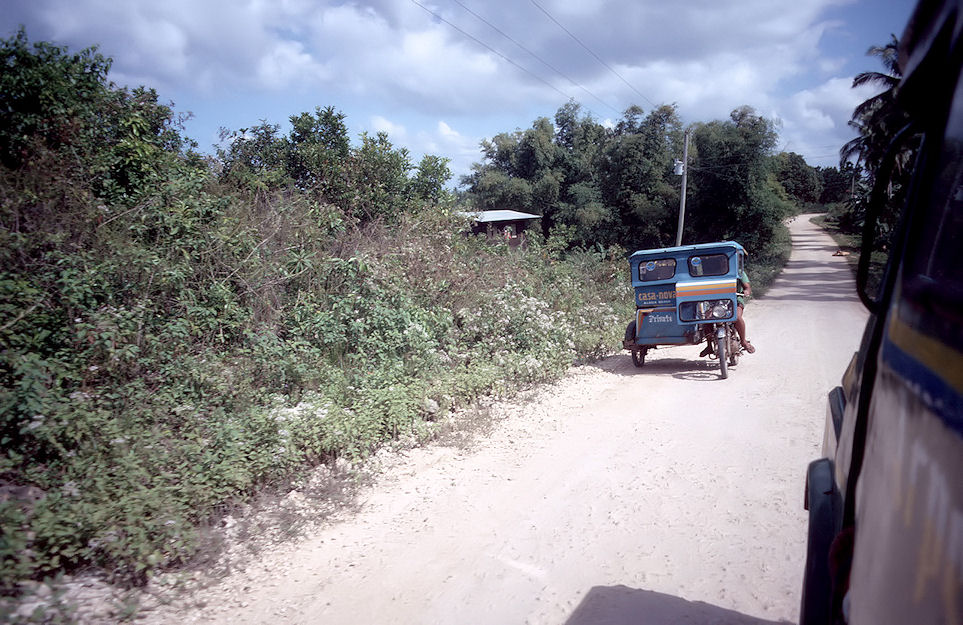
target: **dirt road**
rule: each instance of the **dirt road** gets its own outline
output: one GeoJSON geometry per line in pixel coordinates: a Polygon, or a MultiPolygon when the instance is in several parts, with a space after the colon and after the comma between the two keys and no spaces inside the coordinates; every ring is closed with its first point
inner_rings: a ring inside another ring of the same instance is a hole
{"type": "Polygon", "coordinates": [[[644,369],[635,370],[627,353],[576,370],[563,381],[533,394],[527,402],[493,406],[493,431],[467,448],[438,446],[410,451],[361,494],[361,509],[294,543],[280,546],[196,597],[205,607],[158,609],[148,616],[149,622],[423,624],[765,623],[797,620],[806,528],[802,503],[805,466],[820,453],[826,394],[837,383],[858,342],[865,316],[853,293],[851,273],[829,238],[801,216],[792,223],[794,251],[785,273],[766,297],[752,301],[746,311],[750,337],[757,349],[720,381],[716,363],[698,358],[699,346],[651,351],[644,369]]]}

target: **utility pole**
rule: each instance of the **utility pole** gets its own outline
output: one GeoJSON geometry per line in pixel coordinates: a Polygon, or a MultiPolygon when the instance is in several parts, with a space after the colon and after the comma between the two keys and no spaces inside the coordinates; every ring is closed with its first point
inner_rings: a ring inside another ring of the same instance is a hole
{"type": "Polygon", "coordinates": [[[681,185],[681,194],[677,233],[676,242],[676,246],[681,246],[684,221],[686,198],[687,172],[688,151],[690,130],[686,129],[684,136],[684,142],[683,161],[676,161],[676,173],[681,173],[682,176],[681,185]],[[681,163],[681,172],[679,166],[681,163]]]}

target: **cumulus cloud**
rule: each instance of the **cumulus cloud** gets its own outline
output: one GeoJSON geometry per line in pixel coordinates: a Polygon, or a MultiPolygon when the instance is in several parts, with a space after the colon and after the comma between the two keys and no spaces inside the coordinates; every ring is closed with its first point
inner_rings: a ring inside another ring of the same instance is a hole
{"type": "Polygon", "coordinates": [[[371,118],[368,130],[372,132],[386,132],[396,147],[407,147],[415,165],[424,156],[429,154],[449,158],[449,167],[453,174],[452,182],[456,183],[464,175],[469,174],[472,163],[479,160],[477,149],[482,137],[463,134],[444,121],[439,119],[432,127],[427,121],[420,125],[421,129],[411,133],[406,126],[376,114],[371,118]]]}
{"type": "Polygon", "coordinates": [[[374,133],[378,133],[383,132],[389,135],[393,141],[403,141],[407,135],[407,131],[403,125],[395,123],[381,116],[374,116],[371,121],[371,128],[374,133]]]}
{"type": "Polygon", "coordinates": [[[432,150],[427,151],[438,155],[447,156],[452,159],[453,169],[457,169],[466,174],[472,160],[477,160],[478,148],[482,138],[470,135],[466,135],[456,130],[444,121],[439,120],[435,131],[431,136],[431,144],[432,150]]]}
{"type": "Polygon", "coordinates": [[[311,83],[323,82],[330,74],[323,65],[315,61],[311,54],[305,51],[304,46],[298,41],[278,41],[269,49],[265,50],[257,63],[255,75],[259,84],[269,89],[278,90],[288,87],[300,81],[311,83]]]}
{"type": "Polygon", "coordinates": [[[811,89],[804,89],[793,94],[780,103],[778,116],[782,124],[782,133],[785,149],[806,155],[810,164],[827,166],[838,164],[838,150],[842,143],[839,138],[853,136],[847,124],[855,107],[861,102],[876,94],[878,90],[871,87],[852,88],[852,80],[848,78],[833,78],[811,89]]]}
{"type": "Polygon", "coordinates": [[[255,96],[262,105],[251,120],[264,117],[266,106],[274,106],[276,122],[296,113],[295,95],[312,106],[334,104],[397,137],[444,149],[477,149],[479,138],[529,125],[536,116],[549,116],[570,97],[578,100],[600,120],[611,119],[633,103],[648,109],[660,103],[676,103],[685,122],[725,118],[732,109],[747,103],[780,119],[793,144],[802,144],[805,133],[818,133],[841,144],[846,133],[845,122],[860,94],[848,89],[844,56],[822,52],[822,40],[841,29],[839,18],[826,15],[853,0],[795,0],[789,3],[766,0],[695,0],[683,3],[630,0],[540,0],[538,4],[508,0],[464,3],[423,0],[424,8],[408,0],[357,0],[350,2],[299,0],[172,0],[162,3],[145,0],[14,0],[0,21],[8,36],[18,23],[26,23],[31,39],[52,39],[77,48],[99,43],[103,52],[115,58],[113,80],[153,86],[178,95],[179,102],[189,109],[192,99],[232,98],[230,107],[242,106],[241,98],[255,96]]]}
{"type": "Polygon", "coordinates": [[[437,126],[439,134],[445,137],[450,138],[456,139],[460,137],[460,134],[449,126],[445,121],[439,121],[437,126]]]}
{"type": "Polygon", "coordinates": [[[355,94],[391,98],[436,111],[480,110],[535,100],[550,102],[566,96],[612,103],[619,110],[639,101],[638,93],[655,102],[680,101],[687,91],[663,89],[659,69],[666,68],[669,74],[698,80],[701,74],[715,76],[714,84],[728,83],[731,91],[761,90],[797,68],[811,52],[821,25],[814,18],[831,0],[800,0],[792,3],[703,1],[679,6],[666,3],[601,0],[575,3],[543,0],[547,15],[531,4],[504,1],[479,4],[471,14],[454,3],[425,4],[436,16],[405,0],[331,4],[292,0],[278,3],[174,0],[164,3],[133,2],[117,3],[100,0],[37,0],[37,12],[57,37],[77,40],[85,36],[101,39],[117,51],[119,71],[139,77],[151,71],[173,85],[216,79],[234,86],[274,89],[301,86],[345,89],[355,94]],[[581,43],[631,77],[632,90],[583,47],[581,43]],[[563,69],[579,86],[548,69],[548,65],[563,69]],[[576,42],[548,16],[553,17],[580,40],[576,42]],[[742,67],[753,64],[751,83],[742,67]]]}

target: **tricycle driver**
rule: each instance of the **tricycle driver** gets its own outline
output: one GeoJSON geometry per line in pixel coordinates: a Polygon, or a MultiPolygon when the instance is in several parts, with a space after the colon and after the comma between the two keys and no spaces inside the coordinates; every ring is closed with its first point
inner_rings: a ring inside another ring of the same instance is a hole
{"type": "MultiPolygon", "coordinates": [[[[755,348],[746,337],[746,325],[743,314],[746,301],[747,298],[751,297],[751,286],[749,278],[744,269],[740,269],[737,281],[737,318],[733,324],[740,338],[741,346],[749,353],[755,353],[755,348]]],[[[714,347],[710,342],[700,354],[700,356],[705,356],[714,354],[714,347]]]]}
{"type": "Polygon", "coordinates": [[[743,268],[739,273],[737,280],[737,318],[733,325],[739,335],[742,347],[749,353],[755,353],[755,347],[747,340],[746,325],[743,313],[745,305],[746,299],[751,297],[751,285],[747,274],[743,268]]]}

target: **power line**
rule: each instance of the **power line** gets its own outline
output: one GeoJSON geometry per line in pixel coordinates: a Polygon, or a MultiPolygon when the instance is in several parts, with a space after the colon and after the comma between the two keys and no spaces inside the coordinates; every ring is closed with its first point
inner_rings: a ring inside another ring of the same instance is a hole
{"type": "Polygon", "coordinates": [[[555,91],[567,99],[575,99],[570,95],[565,93],[555,86],[511,59],[482,41],[468,33],[422,4],[417,0],[409,0],[430,14],[437,19],[448,25],[463,35],[474,41],[498,56],[510,64],[526,73],[555,91]]]}
{"type": "Polygon", "coordinates": [[[618,114],[621,112],[603,100],[598,96],[588,89],[580,84],[546,61],[537,54],[526,47],[465,5],[459,0],[451,0],[470,14],[513,43],[519,48],[539,61],[545,66],[567,80],[575,86],[581,89],[600,103],[618,114]]]}
{"type": "Polygon", "coordinates": [[[535,0],[529,0],[553,22],[581,46],[600,63],[625,84],[654,108],[658,106],[650,100],[630,83],[625,78],[609,65],[575,35],[563,25],[535,0]]]}

